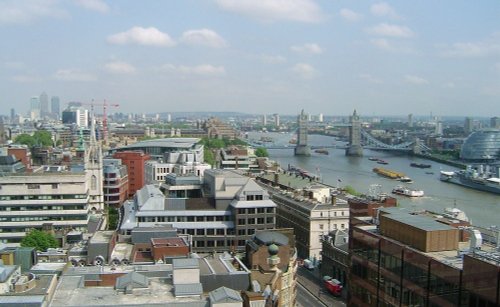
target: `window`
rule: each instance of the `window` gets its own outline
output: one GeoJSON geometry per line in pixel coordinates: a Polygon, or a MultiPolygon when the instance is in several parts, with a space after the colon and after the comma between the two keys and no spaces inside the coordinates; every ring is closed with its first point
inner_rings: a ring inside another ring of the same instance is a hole
{"type": "Polygon", "coordinates": [[[274,208],[266,208],[266,212],[269,213],[274,213],[274,208]]]}
{"type": "Polygon", "coordinates": [[[214,235],[215,231],[214,229],[207,229],[207,235],[214,235]]]}
{"type": "Polygon", "coordinates": [[[254,195],[247,195],[246,198],[247,201],[253,201],[254,199],[254,195]]]}
{"type": "Polygon", "coordinates": [[[55,184],[52,184],[52,189],[57,189],[58,188],[58,184],[57,183],[53,183],[55,184]]]}
{"type": "Polygon", "coordinates": [[[204,235],[204,229],[197,229],[196,231],[196,235],[204,235]]]}
{"type": "Polygon", "coordinates": [[[193,216],[188,216],[187,218],[187,222],[194,222],[195,221],[195,217],[193,216]]]}
{"type": "Polygon", "coordinates": [[[238,231],[238,235],[241,236],[242,236],[246,234],[244,229],[239,229],[238,231]]]}
{"type": "Polygon", "coordinates": [[[248,229],[248,235],[253,235],[255,233],[255,229],[248,229]]]}
{"type": "Polygon", "coordinates": [[[245,219],[238,219],[238,225],[245,225],[245,219]]]}
{"type": "Polygon", "coordinates": [[[248,210],[247,208],[247,213],[250,214],[255,214],[255,208],[249,208],[248,210]]]}
{"type": "Polygon", "coordinates": [[[274,218],[272,217],[267,217],[266,219],[266,223],[269,224],[275,223],[274,222],[274,218]]]}
{"type": "Polygon", "coordinates": [[[264,218],[257,218],[257,224],[262,225],[260,224],[264,224],[264,218]]]}
{"type": "Polygon", "coordinates": [[[263,195],[255,195],[255,200],[263,200],[263,195]]]}
{"type": "Polygon", "coordinates": [[[238,210],[238,214],[245,214],[246,210],[246,209],[241,208],[239,209],[238,210]]]}
{"type": "Polygon", "coordinates": [[[40,189],[40,185],[38,184],[28,184],[27,187],[29,189],[40,189]]]}
{"type": "Polygon", "coordinates": [[[224,235],[224,229],[216,229],[217,236],[218,235],[224,235]]]}
{"type": "Polygon", "coordinates": [[[264,208],[259,208],[257,209],[257,213],[261,214],[259,213],[264,213],[265,212],[264,208]]]}
{"type": "Polygon", "coordinates": [[[91,178],[91,189],[94,190],[97,188],[97,177],[94,175],[92,175],[91,178]]]}
{"type": "Polygon", "coordinates": [[[319,224],[319,229],[322,230],[324,229],[324,225],[323,224],[319,224]]]}
{"type": "Polygon", "coordinates": [[[345,224],[342,223],[341,225],[341,229],[344,229],[345,228],[345,224]]]}
{"type": "Polygon", "coordinates": [[[247,220],[247,224],[255,224],[255,218],[250,218],[247,220]]]}
{"type": "Polygon", "coordinates": [[[196,219],[197,222],[203,222],[204,220],[204,216],[197,216],[196,219]]]}

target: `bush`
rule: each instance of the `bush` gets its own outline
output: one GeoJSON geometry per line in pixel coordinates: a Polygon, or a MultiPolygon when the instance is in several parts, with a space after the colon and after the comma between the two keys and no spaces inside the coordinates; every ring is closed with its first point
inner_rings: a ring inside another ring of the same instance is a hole
{"type": "Polygon", "coordinates": [[[21,244],[22,247],[34,247],[40,251],[45,251],[49,248],[54,248],[58,247],[58,243],[56,239],[50,234],[40,230],[35,229],[31,231],[22,239],[21,244]]]}

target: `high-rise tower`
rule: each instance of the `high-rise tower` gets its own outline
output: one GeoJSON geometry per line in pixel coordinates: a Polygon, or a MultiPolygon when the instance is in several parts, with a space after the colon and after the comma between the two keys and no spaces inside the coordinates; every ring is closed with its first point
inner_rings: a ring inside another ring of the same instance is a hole
{"type": "Polygon", "coordinates": [[[40,115],[42,118],[49,115],[49,107],[48,96],[44,91],[40,96],[40,115]]]}
{"type": "Polygon", "coordinates": [[[51,113],[53,118],[58,119],[60,118],[60,100],[58,96],[52,96],[51,99],[51,113]]]}
{"type": "Polygon", "coordinates": [[[295,150],[295,155],[308,156],[312,155],[311,154],[311,149],[309,145],[307,144],[308,130],[308,118],[307,114],[304,113],[303,109],[298,117],[297,123],[298,121],[297,138],[297,142],[295,150]]]}
{"type": "Polygon", "coordinates": [[[346,151],[346,156],[356,156],[360,157],[363,156],[363,149],[361,145],[361,122],[359,117],[357,114],[356,110],[354,110],[353,115],[349,119],[350,124],[349,133],[349,145],[346,151]]]}

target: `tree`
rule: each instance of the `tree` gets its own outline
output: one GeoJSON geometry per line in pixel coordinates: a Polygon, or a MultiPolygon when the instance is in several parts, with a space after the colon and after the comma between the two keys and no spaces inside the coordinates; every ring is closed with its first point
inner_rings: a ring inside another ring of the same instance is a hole
{"type": "Polygon", "coordinates": [[[47,146],[51,146],[53,145],[52,134],[49,132],[45,130],[39,130],[34,133],[35,145],[40,145],[45,147],[47,146]]]}
{"type": "Polygon", "coordinates": [[[258,157],[268,157],[269,155],[267,149],[262,147],[260,147],[255,150],[255,155],[258,157]]]}
{"type": "Polygon", "coordinates": [[[117,209],[113,207],[108,207],[108,228],[109,230],[113,230],[117,229],[118,224],[119,214],[117,209]]]}
{"type": "Polygon", "coordinates": [[[15,143],[26,145],[31,148],[32,147],[34,146],[35,142],[35,141],[34,137],[28,134],[19,134],[15,139],[15,143]]]}
{"type": "Polygon", "coordinates": [[[34,229],[27,234],[21,241],[21,247],[34,247],[40,251],[45,251],[49,248],[54,248],[58,247],[58,242],[51,234],[44,232],[40,230],[34,229]]]}

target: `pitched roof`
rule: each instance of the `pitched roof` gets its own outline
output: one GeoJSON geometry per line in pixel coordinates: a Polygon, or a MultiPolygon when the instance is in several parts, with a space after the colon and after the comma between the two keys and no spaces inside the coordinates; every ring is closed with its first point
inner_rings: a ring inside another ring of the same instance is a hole
{"type": "Polygon", "coordinates": [[[243,300],[239,292],[235,290],[222,286],[210,292],[209,291],[209,296],[211,303],[223,303],[238,302],[242,302],[243,300]]]}
{"type": "Polygon", "coordinates": [[[135,272],[131,272],[123,276],[117,278],[115,288],[118,289],[124,289],[130,286],[134,288],[147,288],[149,285],[149,281],[147,277],[139,273],[135,272]]]}

